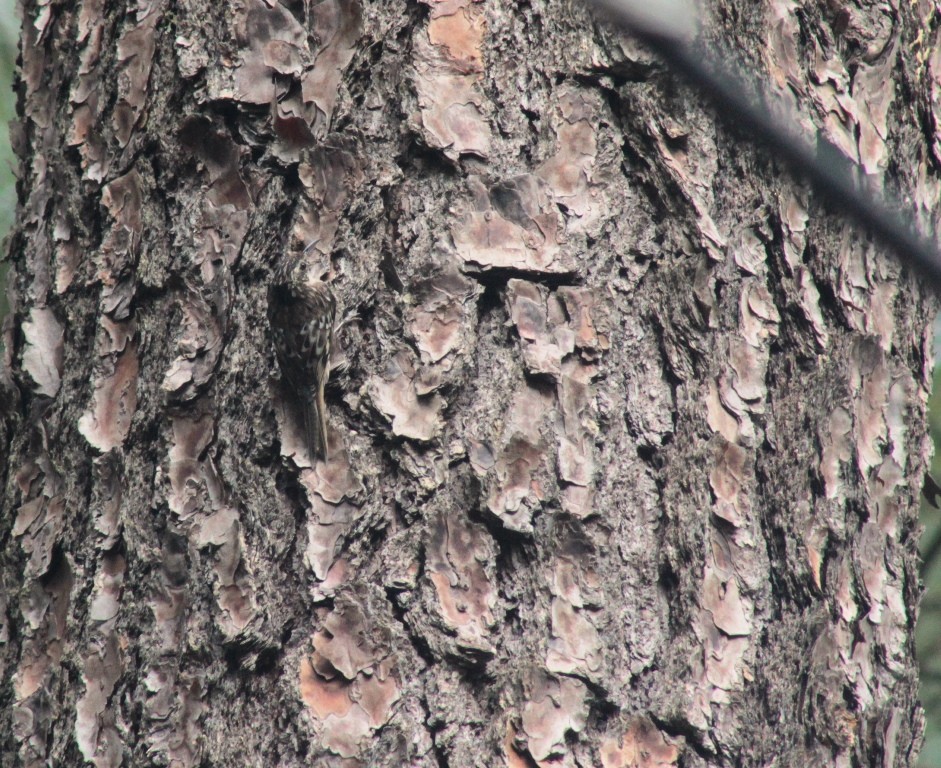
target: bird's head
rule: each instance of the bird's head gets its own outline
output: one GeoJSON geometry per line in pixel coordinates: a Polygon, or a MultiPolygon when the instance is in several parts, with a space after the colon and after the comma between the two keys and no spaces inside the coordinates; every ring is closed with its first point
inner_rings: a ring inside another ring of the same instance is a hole
{"type": "Polygon", "coordinates": [[[279,262],[274,278],[274,283],[283,287],[289,291],[299,292],[320,286],[324,283],[329,272],[329,268],[315,260],[309,259],[299,254],[291,254],[279,262]]]}

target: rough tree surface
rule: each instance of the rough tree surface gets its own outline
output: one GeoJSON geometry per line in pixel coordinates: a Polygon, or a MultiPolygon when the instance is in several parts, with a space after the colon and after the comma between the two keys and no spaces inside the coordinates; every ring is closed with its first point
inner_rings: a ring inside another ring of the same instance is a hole
{"type": "MultiPolygon", "coordinates": [[[[635,43],[609,29],[579,2],[168,0],[25,2],[16,140],[21,161],[0,422],[0,763],[5,765],[340,766],[911,766],[923,732],[911,635],[917,612],[916,507],[927,451],[925,412],[933,299],[897,263],[715,119],[714,113],[635,43]],[[265,290],[277,256],[305,249],[326,268],[345,317],[328,394],[331,460],[310,466],[294,404],[281,385],[265,320],[265,290]]],[[[707,7],[706,40],[739,58],[864,171],[871,188],[898,188],[921,224],[932,225],[941,186],[939,12],[933,3],[717,0],[707,7]]]]}

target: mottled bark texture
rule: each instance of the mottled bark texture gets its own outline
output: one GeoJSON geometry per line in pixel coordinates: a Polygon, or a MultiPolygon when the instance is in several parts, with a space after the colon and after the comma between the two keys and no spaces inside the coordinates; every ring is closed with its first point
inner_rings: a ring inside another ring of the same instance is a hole
{"type": "MultiPolygon", "coordinates": [[[[138,1],[27,2],[22,30],[19,219],[10,243],[12,318],[7,331],[0,572],[0,751],[3,765],[344,766],[903,766],[912,764],[923,731],[911,637],[918,601],[916,505],[927,452],[925,409],[933,299],[898,264],[722,124],[698,96],[577,2],[138,1]],[[295,406],[281,387],[265,319],[265,292],[277,254],[313,245],[346,316],[328,391],[331,459],[310,467],[295,406]]],[[[731,50],[867,172],[865,184],[898,189],[923,225],[934,222],[939,186],[938,12],[931,3],[719,0],[707,8],[706,39],[731,50]]]]}

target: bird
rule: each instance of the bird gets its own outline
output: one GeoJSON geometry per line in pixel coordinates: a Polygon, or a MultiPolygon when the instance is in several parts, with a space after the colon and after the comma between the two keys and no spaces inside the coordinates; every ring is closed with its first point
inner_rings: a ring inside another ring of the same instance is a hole
{"type": "Polygon", "coordinates": [[[303,411],[306,440],[311,459],[327,460],[328,445],[324,391],[329,375],[329,359],[336,315],[336,301],[328,284],[322,280],[315,266],[301,256],[286,255],[276,266],[267,296],[267,314],[278,362],[283,378],[291,392],[298,400],[303,411]]]}

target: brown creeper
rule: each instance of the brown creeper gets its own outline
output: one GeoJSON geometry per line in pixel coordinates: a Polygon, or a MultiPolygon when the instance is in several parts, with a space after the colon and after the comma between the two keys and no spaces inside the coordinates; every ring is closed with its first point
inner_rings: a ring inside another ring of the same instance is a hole
{"type": "Polygon", "coordinates": [[[316,277],[310,264],[300,257],[289,257],[279,263],[268,291],[268,318],[279,363],[284,379],[299,399],[304,415],[306,438],[311,459],[327,460],[327,438],[324,390],[329,374],[328,365],[336,311],[336,302],[327,284],[316,277]]]}

